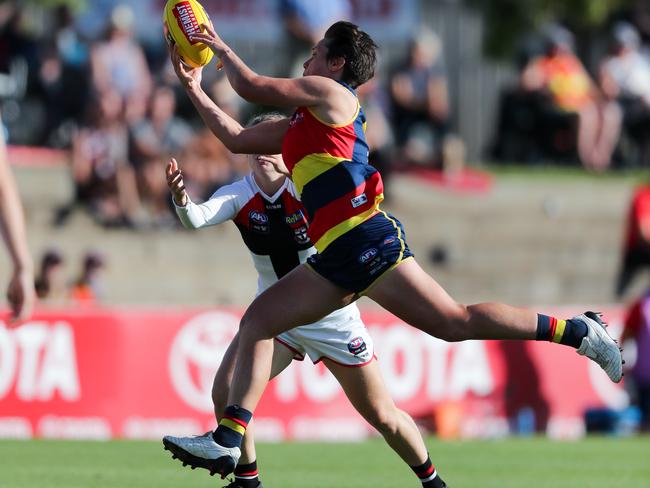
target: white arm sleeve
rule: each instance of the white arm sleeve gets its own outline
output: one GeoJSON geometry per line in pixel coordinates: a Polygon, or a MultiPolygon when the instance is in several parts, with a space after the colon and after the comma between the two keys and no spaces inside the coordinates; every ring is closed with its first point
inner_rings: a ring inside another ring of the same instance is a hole
{"type": "Polygon", "coordinates": [[[179,206],[174,203],[176,212],[181,222],[185,228],[194,229],[220,224],[226,221],[234,219],[241,207],[242,195],[242,186],[240,182],[222,187],[213,194],[208,201],[201,204],[194,203],[188,198],[188,203],[184,206],[179,206]]]}

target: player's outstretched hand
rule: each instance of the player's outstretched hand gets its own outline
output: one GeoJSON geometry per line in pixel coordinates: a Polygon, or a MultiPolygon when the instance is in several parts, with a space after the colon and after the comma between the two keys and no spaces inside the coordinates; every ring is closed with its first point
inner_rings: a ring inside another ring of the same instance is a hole
{"type": "Polygon", "coordinates": [[[187,193],[184,185],[182,173],[176,160],[173,157],[168,163],[166,167],[166,176],[167,184],[177,206],[183,206],[187,205],[188,199],[187,193]]]}
{"type": "Polygon", "coordinates": [[[13,274],[8,287],[7,294],[7,298],[11,311],[10,323],[15,323],[19,321],[27,319],[32,313],[35,300],[34,278],[31,269],[16,269],[13,274]]]}
{"type": "Polygon", "coordinates": [[[185,88],[189,90],[200,87],[202,76],[202,71],[203,67],[193,68],[189,67],[182,62],[177,46],[175,45],[169,47],[170,56],[173,67],[179,79],[185,88]]]}

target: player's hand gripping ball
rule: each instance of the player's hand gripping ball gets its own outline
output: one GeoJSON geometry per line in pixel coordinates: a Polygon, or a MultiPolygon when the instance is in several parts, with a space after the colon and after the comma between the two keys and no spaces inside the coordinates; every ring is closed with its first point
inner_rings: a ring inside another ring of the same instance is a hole
{"type": "Polygon", "coordinates": [[[165,38],[169,45],[176,45],[182,61],[187,65],[194,68],[204,66],[209,63],[213,56],[212,50],[203,43],[196,41],[190,41],[190,36],[203,31],[202,25],[207,24],[211,25],[210,20],[202,5],[195,0],[168,0],[165,6],[163,16],[163,26],[165,38]]]}

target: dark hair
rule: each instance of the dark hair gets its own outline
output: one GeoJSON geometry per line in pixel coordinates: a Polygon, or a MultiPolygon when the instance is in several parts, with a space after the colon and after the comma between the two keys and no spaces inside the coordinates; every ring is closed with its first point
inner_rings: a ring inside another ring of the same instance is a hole
{"type": "Polygon", "coordinates": [[[328,50],[327,59],[330,60],[340,57],[345,59],[342,81],[348,84],[355,89],[373,77],[376,63],[376,52],[377,46],[370,36],[356,25],[345,21],[339,21],[330,26],[324,36],[328,50]]]}

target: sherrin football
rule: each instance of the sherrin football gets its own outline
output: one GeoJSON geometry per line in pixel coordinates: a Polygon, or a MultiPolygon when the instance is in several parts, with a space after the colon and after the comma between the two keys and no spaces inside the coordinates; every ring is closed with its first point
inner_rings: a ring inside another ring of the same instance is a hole
{"type": "Polygon", "coordinates": [[[166,41],[171,45],[176,44],[182,61],[192,67],[199,67],[208,64],[214,55],[211,49],[201,42],[190,41],[189,36],[202,31],[201,25],[210,23],[210,19],[201,4],[195,0],[168,0],[165,6],[163,16],[163,25],[166,41]]]}

